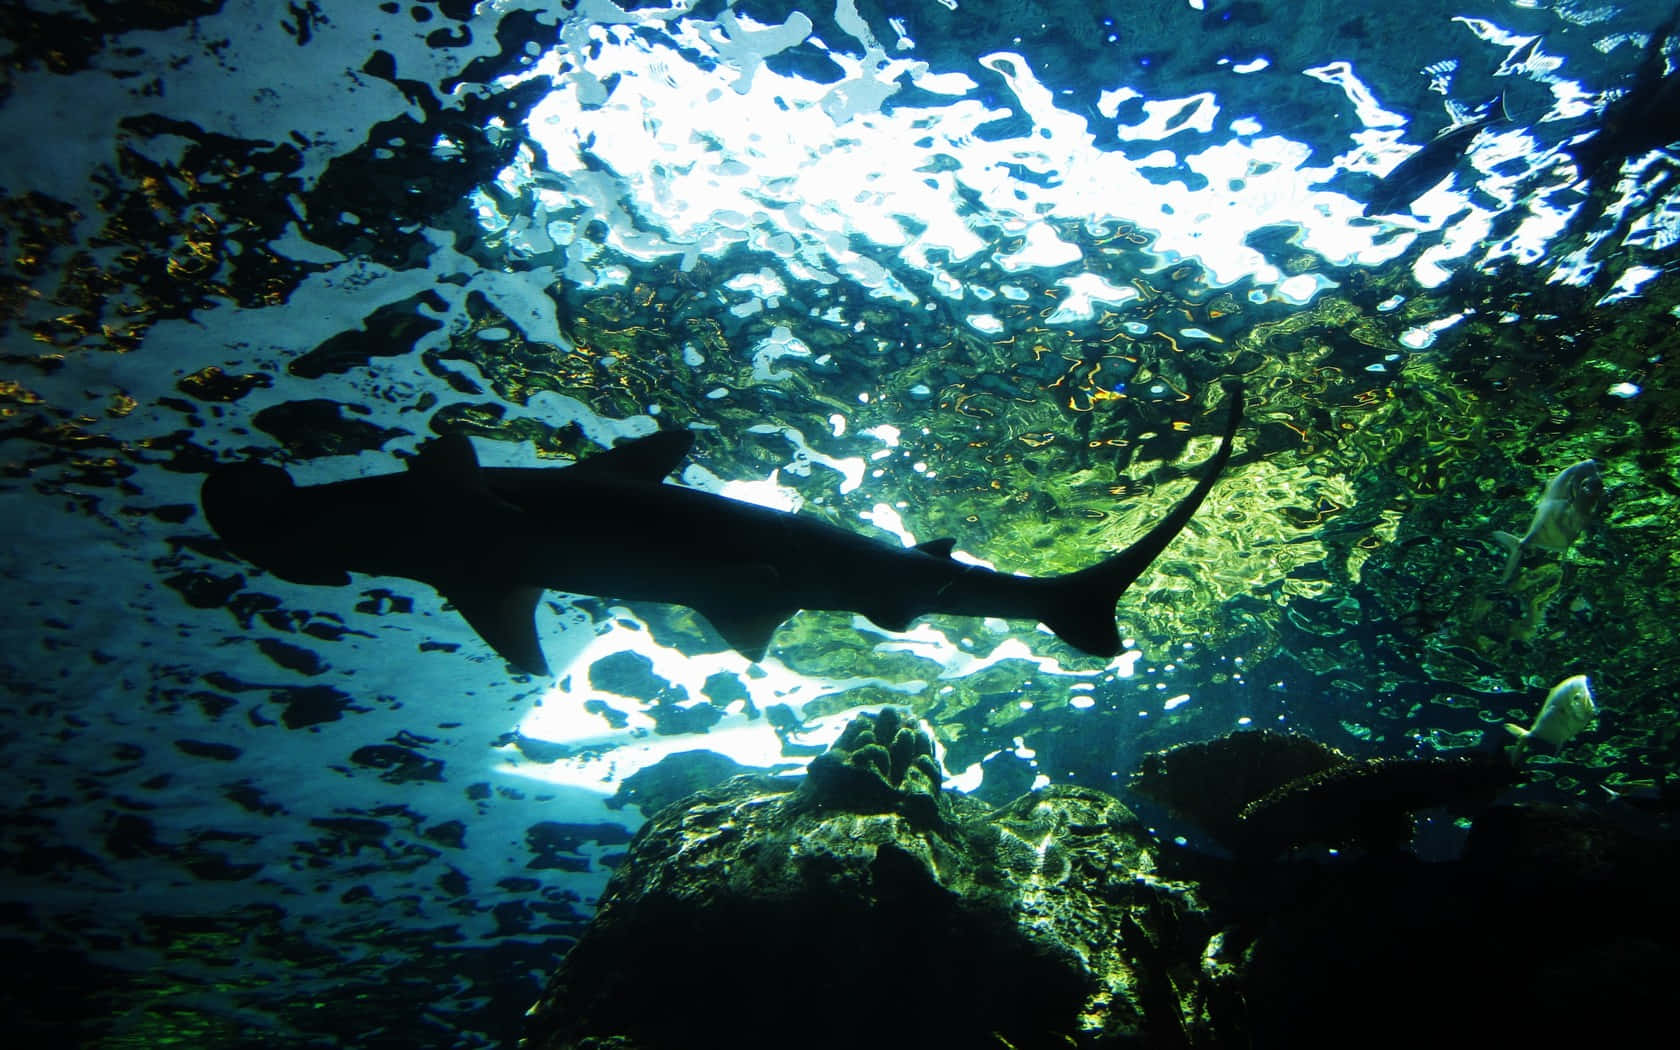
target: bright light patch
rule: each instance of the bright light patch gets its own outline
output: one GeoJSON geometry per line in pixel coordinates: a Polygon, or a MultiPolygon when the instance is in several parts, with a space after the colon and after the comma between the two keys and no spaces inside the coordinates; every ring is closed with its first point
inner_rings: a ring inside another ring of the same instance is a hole
{"type": "Polygon", "coordinates": [[[1067,290],[1057,307],[1045,320],[1046,325],[1064,325],[1090,320],[1095,316],[1097,305],[1120,305],[1140,297],[1140,293],[1130,285],[1116,286],[1096,275],[1087,273],[1059,280],[1057,284],[1067,290]]]}
{"type": "MultiPolygon", "coordinates": [[[[1114,130],[1122,139],[1183,142],[1184,156],[1165,149],[1140,164],[1094,145],[1088,114],[1065,108],[1034,75],[1027,55],[996,51],[980,61],[1004,80],[1031,125],[1016,139],[980,138],[974,131],[1005,114],[971,97],[979,86],[961,74],[936,74],[910,56],[891,58],[857,18],[866,57],[826,51],[847,77],[830,85],[772,71],[761,59],[802,40],[818,48],[802,15],[768,28],[724,12],[714,29],[697,19],[620,15],[659,31],[631,32],[626,25],[588,34],[589,62],[562,62],[567,46],[545,55],[521,78],[548,76],[555,87],[532,111],[526,128],[549,162],[544,172],[527,150],[498,179],[506,199],[528,200],[532,215],[509,215],[484,194],[475,199],[484,225],[507,234],[533,262],[553,260],[566,278],[588,288],[628,279],[608,253],[634,260],[717,258],[737,247],[774,254],[794,281],[850,279],[881,298],[922,305],[894,271],[922,271],[936,294],[954,300],[964,291],[934,259],[962,262],[986,252],[1004,270],[1083,266],[1083,252],[1041,219],[1044,215],[1091,224],[1132,222],[1151,232],[1162,257],[1197,260],[1221,286],[1247,277],[1268,288],[1285,278],[1244,240],[1262,226],[1294,226],[1301,246],[1343,263],[1376,265],[1404,249],[1404,239],[1373,240],[1374,226],[1349,223],[1359,203],[1317,187],[1334,172],[1304,168],[1308,150],[1277,135],[1243,144],[1210,142],[1221,108],[1213,92],[1153,100],[1126,86],[1102,92],[1097,113],[1115,120],[1122,105],[1136,103],[1142,115],[1114,130]],[[945,102],[879,110],[902,76],[945,102]],[[1202,189],[1147,177],[1142,165],[1170,172],[1182,163],[1209,181],[1202,189]],[[879,253],[855,252],[852,237],[868,241],[879,253]]],[[[1361,117],[1396,124],[1345,67],[1316,73],[1362,102],[1361,117]]],[[[783,289],[750,277],[725,285],[769,304],[783,289]]],[[[967,319],[982,334],[1003,335],[1003,323],[984,313],[967,319]]],[[[1239,134],[1258,134],[1260,122],[1248,116],[1232,122],[1239,134]]],[[[1303,283],[1280,294],[1291,302],[1305,295],[1303,283]]]]}
{"type": "Polygon", "coordinates": [[[1663,272],[1659,269],[1645,266],[1635,266],[1625,270],[1614,286],[1599,302],[1600,306],[1638,295],[1640,287],[1663,272]]]}
{"type": "Polygon", "coordinates": [[[996,256],[997,264],[1007,272],[1015,273],[1030,269],[1036,270],[1053,269],[1079,262],[1083,255],[1079,248],[1061,239],[1049,225],[1044,223],[1034,223],[1026,228],[1024,241],[1016,252],[996,256]]]}
{"type": "Polygon", "coordinates": [[[862,520],[896,536],[903,547],[913,547],[918,542],[903,521],[897,510],[885,503],[876,503],[869,511],[861,512],[858,516],[862,520]]]}
{"type": "Polygon", "coordinates": [[[1334,283],[1318,274],[1303,274],[1283,280],[1277,287],[1277,298],[1299,305],[1307,305],[1322,288],[1335,287],[1334,283]]]}
{"type": "Polygon", "coordinates": [[[1444,318],[1437,319],[1425,325],[1413,327],[1403,332],[1398,341],[1404,346],[1412,350],[1426,349],[1435,343],[1438,333],[1458,323],[1466,314],[1459,312],[1444,318]]]}

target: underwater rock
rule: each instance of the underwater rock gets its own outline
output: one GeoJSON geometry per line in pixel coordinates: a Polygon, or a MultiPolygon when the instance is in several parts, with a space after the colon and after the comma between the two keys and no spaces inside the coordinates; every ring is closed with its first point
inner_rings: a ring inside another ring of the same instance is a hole
{"type": "Polygon", "coordinates": [[[1638,1041],[1638,1034],[1671,1023],[1672,990],[1679,975],[1672,946],[1680,941],[1680,914],[1672,907],[1680,844],[1615,828],[1602,810],[1520,802],[1496,805],[1477,816],[1462,860],[1429,864],[1404,853],[1334,863],[1300,862],[1249,870],[1247,898],[1226,937],[1227,950],[1243,953],[1245,998],[1253,1046],[1337,1045],[1357,1030],[1361,1045],[1417,1046],[1439,1037],[1444,1015],[1427,1004],[1452,1003],[1449,1042],[1563,1046],[1638,1041]]]}
{"type": "Polygon", "coordinates": [[[630,804],[640,810],[644,816],[650,816],[674,802],[738,775],[758,771],[734,761],[727,756],[710,750],[698,749],[672,754],[624,779],[614,794],[606,800],[606,806],[614,811],[630,804]]]}
{"type": "Polygon", "coordinates": [[[1426,1004],[1452,1002],[1452,1041],[1533,1042],[1544,1045],[1611,1040],[1665,1022],[1679,971],[1671,947],[1680,941],[1680,919],[1671,905],[1680,852],[1672,834],[1644,835],[1619,825],[1612,811],[1528,803],[1488,804],[1522,772],[1493,752],[1416,759],[1352,760],[1306,738],[1271,732],[1244,732],[1147,756],[1133,788],[1216,831],[1235,859],[1165,846],[1158,855],[1162,874],[1190,880],[1224,926],[1217,938],[1225,957],[1239,958],[1244,1046],[1343,1045],[1355,1031],[1360,1045],[1415,1046],[1439,1037],[1443,1015],[1426,1004]],[[1460,859],[1427,861],[1403,849],[1411,837],[1410,811],[1438,806],[1476,809],[1460,859]],[[1280,851],[1307,843],[1358,844],[1363,850],[1341,855],[1305,854],[1274,862],[1280,851]],[[1270,781],[1275,784],[1244,804],[1232,801],[1270,781]],[[1287,777],[1317,762],[1323,769],[1287,777]]]}
{"type": "Polygon", "coordinates": [[[1470,806],[1490,804],[1498,790],[1515,782],[1517,773],[1511,764],[1497,755],[1473,754],[1412,759],[1380,759],[1346,764],[1293,780],[1244,806],[1237,816],[1238,838],[1234,848],[1254,856],[1268,856],[1312,842],[1338,846],[1357,845],[1371,851],[1404,849],[1412,839],[1411,815],[1414,811],[1446,806],[1470,806]]]}
{"type": "Polygon", "coordinates": [[[892,709],[855,719],[804,780],[743,775],[662,810],[639,832],[603,894],[598,913],[531,1012],[524,1045],[534,1050],[613,1046],[641,1048],[911,1046],[1115,1047],[1139,1041],[1175,1046],[1225,1045],[1242,1010],[1233,990],[1237,966],[1223,957],[1195,888],[1156,876],[1153,843],[1137,819],[1117,801],[1095,790],[1059,786],[1023,796],[1002,809],[940,790],[942,775],[927,735],[892,709]],[[780,992],[759,989],[764,979],[787,983],[780,992]]]}
{"type": "Polygon", "coordinates": [[[943,775],[928,736],[913,723],[902,720],[896,709],[888,707],[872,718],[864,715],[852,720],[829,750],[815,757],[808,766],[806,781],[798,800],[816,809],[845,809],[860,813],[897,812],[919,829],[933,829],[945,823],[939,808],[943,775]]]}
{"type": "Polygon", "coordinates": [[[1355,761],[1341,751],[1301,735],[1268,730],[1232,733],[1207,741],[1187,743],[1145,755],[1130,782],[1129,789],[1167,807],[1170,811],[1198,825],[1221,842],[1230,843],[1240,837],[1236,820],[1245,805],[1292,781],[1355,761]]]}
{"type": "Polygon", "coordinates": [[[1498,755],[1468,754],[1410,759],[1357,760],[1307,737],[1267,730],[1232,733],[1210,741],[1182,745],[1145,756],[1131,788],[1193,821],[1238,855],[1262,860],[1304,845],[1359,846],[1370,851],[1405,849],[1412,837],[1411,813],[1442,806],[1478,807],[1490,804],[1498,790],[1515,782],[1519,771],[1498,755]]]}

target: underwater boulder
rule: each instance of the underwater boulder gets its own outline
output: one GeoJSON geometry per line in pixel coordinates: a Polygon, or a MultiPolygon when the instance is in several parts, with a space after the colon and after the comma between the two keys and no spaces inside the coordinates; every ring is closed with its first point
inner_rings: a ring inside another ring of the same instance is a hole
{"type": "Polygon", "coordinates": [[[1035,1048],[1229,1045],[1221,1026],[1236,1023],[1235,966],[1221,959],[1212,924],[1192,885],[1158,878],[1149,834],[1120,802],[1095,790],[1053,786],[998,809],[940,789],[943,775],[926,733],[891,708],[855,719],[803,781],[747,774],[659,811],[636,837],[602,897],[598,913],[531,1011],[525,1045],[535,1050],[612,1046],[646,1049],[795,1045],[806,1047],[948,1045],[1035,1048]]]}
{"type": "Polygon", "coordinates": [[[1146,755],[1130,787],[1207,830],[1230,855],[1167,847],[1160,854],[1161,870],[1190,880],[1224,923],[1221,948],[1240,959],[1245,1045],[1258,1047],[1317,1045],[1416,1046],[1439,1040],[1446,1023],[1457,1046],[1485,1039],[1502,1045],[1623,1042],[1666,1022],[1680,969],[1672,960],[1680,925],[1671,902],[1680,855],[1672,830],[1655,823],[1628,828],[1629,814],[1610,807],[1496,801],[1524,772],[1498,752],[1465,752],[1414,758],[1354,759],[1307,737],[1270,731],[1245,731],[1146,755]],[[1408,849],[1413,813],[1438,807],[1470,816],[1461,858],[1428,861],[1408,849]]]}
{"type": "Polygon", "coordinates": [[[1195,823],[1239,857],[1260,861],[1312,844],[1380,851],[1407,849],[1413,835],[1412,814],[1437,807],[1468,811],[1486,808],[1500,790],[1516,782],[1519,770],[1499,755],[1480,753],[1358,760],[1306,736],[1266,730],[1233,732],[1213,740],[1180,745],[1146,755],[1130,783],[1131,789],[1195,823]]]}

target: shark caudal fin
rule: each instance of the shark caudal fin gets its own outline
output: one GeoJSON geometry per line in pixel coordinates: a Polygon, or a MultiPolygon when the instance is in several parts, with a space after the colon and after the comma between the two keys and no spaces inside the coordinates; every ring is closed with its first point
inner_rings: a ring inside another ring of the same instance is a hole
{"type": "Polygon", "coordinates": [[[1092,567],[1047,581],[1051,591],[1040,620],[1071,647],[1093,655],[1114,657],[1123,648],[1115,620],[1115,607],[1122,594],[1148,567],[1195,514],[1227,464],[1231,454],[1232,439],[1243,418],[1244,391],[1240,382],[1228,388],[1230,407],[1219,449],[1204,468],[1203,476],[1192,491],[1166,517],[1129,548],[1092,567]]]}

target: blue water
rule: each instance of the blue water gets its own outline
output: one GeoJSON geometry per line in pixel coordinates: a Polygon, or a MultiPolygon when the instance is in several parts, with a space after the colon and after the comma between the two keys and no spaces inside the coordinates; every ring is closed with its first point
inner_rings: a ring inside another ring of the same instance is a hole
{"type": "MultiPolygon", "coordinates": [[[[1254,725],[1296,729],[1365,757],[1473,745],[1535,715],[1549,685],[1577,672],[1594,675],[1602,715],[1522,790],[1596,805],[1673,767],[1672,659],[1666,654],[1673,428],[1675,157],[1641,140],[1584,174],[1615,101],[1675,65],[1647,40],[1669,10],[1656,3],[994,5],[967,1],[819,6],[492,2],[122,5],[33,0],[0,22],[11,50],[1,83],[0,522],[6,532],[0,938],[30,974],[7,990],[23,1038],[46,1045],[507,1046],[652,802],[642,772],[687,751],[714,777],[745,767],[795,775],[856,710],[908,706],[938,740],[951,787],[1003,800],[1045,783],[1081,783],[1120,793],[1142,752],[1254,725]],[[309,485],[399,470],[428,437],[466,433],[486,466],[559,466],[624,439],[679,426],[701,435],[677,481],[910,545],[953,536],[959,555],[1033,575],[1072,571],[1127,543],[1184,494],[1216,443],[1222,383],[1244,375],[1252,401],[1234,462],[1203,512],[1119,606],[1128,652],[1112,661],[1080,655],[1031,623],[928,616],[897,633],[844,614],[800,614],[755,665],[684,609],[550,593],[537,612],[552,676],[515,674],[430,587],[390,577],[315,588],[261,573],[219,544],[198,510],[198,487],[212,466],[259,457],[309,485]],[[1568,550],[1534,552],[1507,593],[1492,530],[1523,531],[1548,477],[1587,456],[1603,460],[1612,495],[1568,550]],[[1418,148],[1502,96],[1511,119],[1488,123],[1392,214],[1363,215],[1384,177],[1418,148]]],[[[1197,835],[1138,801],[1167,834],[1197,835]]]]}

